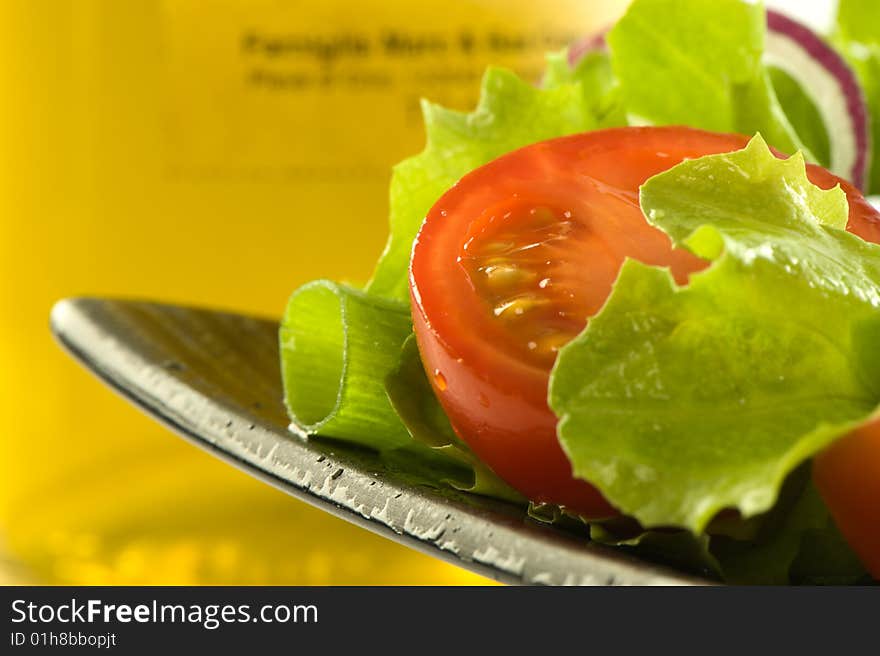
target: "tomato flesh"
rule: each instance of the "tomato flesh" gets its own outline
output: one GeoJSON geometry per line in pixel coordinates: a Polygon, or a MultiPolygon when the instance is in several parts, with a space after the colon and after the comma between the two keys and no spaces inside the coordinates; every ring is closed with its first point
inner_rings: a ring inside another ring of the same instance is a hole
{"type": "MultiPolygon", "coordinates": [[[[434,388],[458,435],[502,478],[533,501],[558,504],[588,517],[608,516],[616,512],[588,482],[574,478],[556,436],[556,418],[546,403],[549,374],[559,348],[580,332],[605,301],[626,256],[654,265],[668,266],[679,284],[708,264],[687,252],[673,249],[666,235],[645,222],[638,203],[638,188],[648,178],[690,158],[742,149],[749,138],[677,127],[608,129],[543,142],[512,152],[468,174],[433,205],[424,222],[414,247],[410,270],[414,325],[422,357],[434,388]]],[[[854,188],[819,167],[808,166],[808,177],[824,189],[841,183],[850,201],[850,230],[872,241],[880,241],[880,217],[854,188]]]]}
{"type": "Polygon", "coordinates": [[[813,470],[814,480],[834,519],[841,532],[873,577],[880,580],[880,420],[876,420],[858,429],[848,436],[835,442],[815,459],[813,470]]]}

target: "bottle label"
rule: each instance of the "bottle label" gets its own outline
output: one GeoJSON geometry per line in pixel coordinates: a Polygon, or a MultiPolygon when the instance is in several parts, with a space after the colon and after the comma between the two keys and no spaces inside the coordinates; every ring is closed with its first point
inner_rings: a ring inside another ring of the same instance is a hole
{"type": "Polygon", "coordinates": [[[488,64],[510,68],[527,80],[539,81],[546,52],[559,49],[611,21],[616,4],[561,0],[539,4],[531,0],[421,0],[417,3],[395,0],[301,2],[297,0],[216,0],[210,3],[165,2],[163,6],[167,98],[165,122],[167,168],[172,177],[230,177],[260,180],[339,181],[362,179],[387,180],[389,165],[423,148],[424,138],[420,108],[421,97],[456,109],[471,110],[478,97],[480,80],[488,64]]]}

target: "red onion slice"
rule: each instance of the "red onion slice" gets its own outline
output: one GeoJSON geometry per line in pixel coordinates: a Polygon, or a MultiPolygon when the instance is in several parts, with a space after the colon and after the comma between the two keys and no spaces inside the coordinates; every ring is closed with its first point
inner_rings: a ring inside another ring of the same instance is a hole
{"type": "Polygon", "coordinates": [[[840,55],[810,28],[778,12],[767,11],[767,30],[764,58],[766,63],[783,71],[798,83],[815,105],[825,125],[830,145],[830,171],[849,180],[862,190],[867,179],[870,142],[868,112],[863,92],[853,72],[840,55]]]}
{"type": "MultiPolygon", "coordinates": [[[[812,101],[821,117],[828,135],[830,148],[830,170],[837,175],[849,180],[861,190],[868,178],[869,157],[871,141],[867,107],[862,89],[854,73],[840,55],[809,27],[776,11],[768,10],[764,62],[788,74],[812,101]]],[[[575,42],[569,49],[569,62],[573,65],[589,53],[607,50],[606,29],[575,42]]]]}
{"type": "Polygon", "coordinates": [[[571,44],[568,50],[568,59],[569,65],[573,66],[584,57],[592,52],[603,51],[607,50],[606,35],[609,28],[606,29],[578,40],[571,44]]]}

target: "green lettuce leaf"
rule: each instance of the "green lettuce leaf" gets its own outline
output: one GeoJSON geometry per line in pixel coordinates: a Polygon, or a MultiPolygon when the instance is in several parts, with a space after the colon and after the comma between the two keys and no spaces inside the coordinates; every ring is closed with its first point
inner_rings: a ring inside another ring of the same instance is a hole
{"type": "Polygon", "coordinates": [[[804,583],[845,584],[857,582],[868,575],[835,527],[825,504],[811,480],[809,468],[802,468],[794,487],[800,491],[791,503],[779,503],[765,519],[758,535],[752,540],[733,540],[720,535],[711,537],[711,551],[719,564],[723,579],[729,583],[743,585],[784,585],[792,583],[804,583]]]}
{"type": "Polygon", "coordinates": [[[569,84],[576,83],[580,85],[586,103],[591,113],[596,119],[596,129],[623,126],[627,125],[626,113],[613,72],[609,53],[605,51],[595,51],[587,53],[572,67],[568,60],[568,50],[547,54],[547,67],[542,84],[543,88],[550,89],[569,84]]]}
{"type": "Polygon", "coordinates": [[[845,34],[846,38],[863,44],[874,43],[880,43],[880,4],[871,0],[838,0],[837,7],[837,26],[845,34]]]}
{"type": "Polygon", "coordinates": [[[766,23],[763,3],[737,0],[717,0],[713,2],[682,2],[678,0],[636,0],[608,35],[614,73],[619,81],[623,103],[635,123],[683,125],[715,131],[752,134],[759,130],[773,146],[787,153],[806,150],[778,102],[766,68],[762,63],[766,23]]]}
{"type": "Polygon", "coordinates": [[[393,171],[390,194],[390,237],[367,289],[370,293],[406,301],[409,295],[407,272],[413,241],[427,212],[443,193],[468,172],[510,151],[538,141],[594,129],[599,123],[593,112],[596,96],[604,92],[602,77],[596,74],[583,84],[574,75],[569,82],[557,82],[547,88],[537,88],[504,69],[490,68],[484,76],[480,101],[472,113],[457,112],[426,102],[422,106],[428,143],[421,153],[398,164],[393,171]]]}
{"type": "Polygon", "coordinates": [[[868,104],[872,144],[870,176],[865,192],[875,194],[880,190],[880,112],[880,4],[871,0],[839,0],[838,6],[837,27],[831,40],[853,69],[863,89],[868,104]]]}
{"type": "Polygon", "coordinates": [[[743,151],[687,161],[649,180],[641,189],[642,208],[649,221],[669,234],[674,242],[713,262],[711,268],[692,276],[688,286],[678,287],[667,270],[627,260],[606,304],[581,335],[561,350],[550,383],[550,405],[560,418],[559,437],[577,475],[593,483],[616,506],[648,527],[679,526],[699,534],[721,509],[734,508],[747,518],[770,510],[788,473],[825,446],[866,419],[880,403],[880,311],[880,249],[844,231],[848,205],[841,189],[821,190],[807,180],[802,156],[777,160],[758,136],[743,151]]]}
{"type": "Polygon", "coordinates": [[[618,547],[641,557],[699,575],[738,585],[768,584],[851,584],[867,579],[867,573],[836,528],[825,505],[811,480],[811,471],[808,463],[788,477],[777,502],[769,513],[744,520],[733,512],[717,517],[704,533],[697,535],[683,529],[664,529],[642,530],[634,521],[620,518],[590,525],[591,538],[597,542],[618,547]]]}

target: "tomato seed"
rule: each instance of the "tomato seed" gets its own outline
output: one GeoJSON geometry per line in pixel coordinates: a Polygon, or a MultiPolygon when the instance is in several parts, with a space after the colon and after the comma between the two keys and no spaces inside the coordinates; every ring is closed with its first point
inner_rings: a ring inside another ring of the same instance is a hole
{"type": "Polygon", "coordinates": [[[496,316],[523,316],[526,312],[536,308],[545,306],[549,303],[549,299],[541,298],[530,295],[526,295],[511,299],[496,305],[493,311],[496,316]]]}

